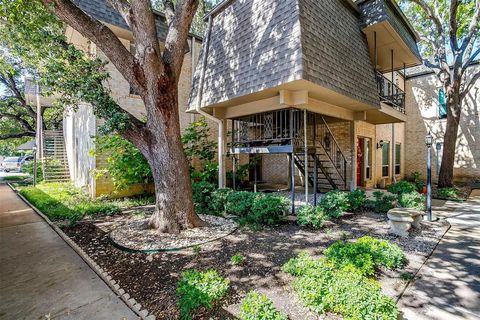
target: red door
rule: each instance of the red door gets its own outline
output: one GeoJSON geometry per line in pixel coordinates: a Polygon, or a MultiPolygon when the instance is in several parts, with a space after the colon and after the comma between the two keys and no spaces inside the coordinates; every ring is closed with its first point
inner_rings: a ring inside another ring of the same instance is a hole
{"type": "Polygon", "coordinates": [[[363,159],[364,143],[364,139],[362,138],[357,138],[357,149],[356,178],[356,186],[363,186],[362,175],[363,177],[362,167],[363,169],[363,159]]]}

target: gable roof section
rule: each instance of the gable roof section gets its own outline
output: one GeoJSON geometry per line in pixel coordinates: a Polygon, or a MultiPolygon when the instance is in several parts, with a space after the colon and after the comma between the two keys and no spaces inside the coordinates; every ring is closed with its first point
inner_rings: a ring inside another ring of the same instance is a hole
{"type": "MultiPolygon", "coordinates": [[[[113,25],[124,29],[129,30],[129,28],[127,24],[121,15],[113,8],[108,4],[106,0],[72,0],[79,8],[92,17],[105,23],[113,25]]],[[[167,33],[168,29],[165,18],[161,13],[155,11],[156,19],[157,35],[161,40],[165,40],[167,33]]]]}
{"type": "MultiPolygon", "coordinates": [[[[326,1],[310,0],[234,0],[213,17],[201,105],[206,107],[297,80],[303,79],[364,103],[375,107],[379,107],[379,99],[377,94],[373,66],[370,59],[366,41],[360,29],[355,5],[347,0],[330,0],[326,1]]],[[[191,110],[196,106],[199,80],[202,64],[203,48],[196,71],[189,106],[191,110]]]]}

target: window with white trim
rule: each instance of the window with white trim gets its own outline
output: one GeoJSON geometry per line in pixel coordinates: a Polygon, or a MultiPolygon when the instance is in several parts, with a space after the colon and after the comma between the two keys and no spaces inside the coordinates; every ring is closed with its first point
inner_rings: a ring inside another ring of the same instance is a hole
{"type": "Polygon", "coordinates": [[[388,177],[389,175],[390,153],[389,151],[390,149],[390,144],[388,141],[384,141],[382,145],[382,177],[388,177]]]}

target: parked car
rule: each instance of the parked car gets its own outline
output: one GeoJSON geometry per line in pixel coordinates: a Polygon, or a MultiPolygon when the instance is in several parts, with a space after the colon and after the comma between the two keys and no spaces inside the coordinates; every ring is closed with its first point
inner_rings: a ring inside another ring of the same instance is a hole
{"type": "Polygon", "coordinates": [[[7,157],[2,161],[1,165],[3,169],[5,172],[16,171],[21,171],[21,163],[23,158],[21,157],[7,157]]]}

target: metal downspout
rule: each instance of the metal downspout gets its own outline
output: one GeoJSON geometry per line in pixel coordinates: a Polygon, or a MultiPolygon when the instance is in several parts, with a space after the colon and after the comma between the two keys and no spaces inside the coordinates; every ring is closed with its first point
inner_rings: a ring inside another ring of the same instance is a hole
{"type": "Polygon", "coordinates": [[[224,141],[223,137],[224,127],[223,120],[215,117],[209,114],[201,109],[201,105],[202,101],[205,72],[209,48],[210,36],[212,24],[212,15],[208,16],[207,34],[206,32],[205,46],[204,55],[203,53],[202,61],[199,86],[198,91],[196,107],[196,111],[200,114],[213,121],[218,124],[218,184],[219,188],[225,188],[225,181],[223,173],[224,171],[223,155],[224,153],[224,141]]]}

